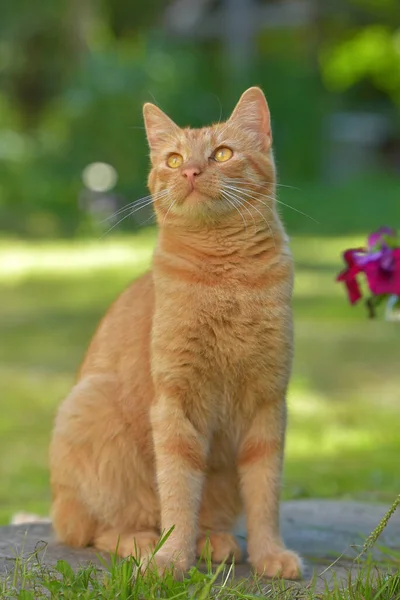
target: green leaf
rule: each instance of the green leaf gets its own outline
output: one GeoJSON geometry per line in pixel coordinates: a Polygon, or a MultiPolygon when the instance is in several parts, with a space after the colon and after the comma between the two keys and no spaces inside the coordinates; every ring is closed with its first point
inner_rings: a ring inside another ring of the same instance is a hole
{"type": "Polygon", "coordinates": [[[18,600],[35,600],[33,593],[27,590],[21,590],[18,594],[18,600]]]}
{"type": "Polygon", "coordinates": [[[62,576],[63,574],[64,581],[70,581],[74,579],[75,579],[75,574],[71,566],[64,560],[58,560],[56,564],[55,568],[62,576]]]}

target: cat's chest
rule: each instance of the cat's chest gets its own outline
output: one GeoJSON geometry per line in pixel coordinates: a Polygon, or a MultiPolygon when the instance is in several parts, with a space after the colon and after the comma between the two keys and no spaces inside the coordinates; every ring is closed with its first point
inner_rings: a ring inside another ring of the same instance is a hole
{"type": "Polygon", "coordinates": [[[214,296],[210,295],[198,303],[191,322],[193,329],[204,356],[214,363],[219,364],[225,368],[231,365],[243,364],[247,360],[251,360],[252,356],[260,351],[265,340],[265,336],[268,320],[268,312],[265,305],[262,301],[262,297],[249,294],[237,294],[232,290],[228,295],[222,297],[218,293],[214,296]]]}
{"type": "Polygon", "coordinates": [[[198,371],[225,374],[230,370],[235,378],[253,370],[253,366],[263,362],[273,344],[274,338],[280,335],[280,328],[285,325],[282,315],[282,301],[278,310],[281,314],[277,320],[277,286],[272,293],[268,288],[260,286],[226,285],[204,286],[174,283],[170,279],[165,286],[158,288],[156,296],[156,308],[153,324],[153,342],[160,352],[166,350],[172,354],[176,363],[181,362],[188,366],[195,365],[198,371]]]}
{"type": "Polygon", "coordinates": [[[267,315],[264,307],[261,303],[261,299],[250,295],[236,294],[233,290],[227,298],[222,298],[217,295],[209,297],[198,303],[195,320],[194,321],[197,327],[202,328],[208,328],[220,337],[225,334],[234,336],[241,335],[245,329],[250,335],[254,329],[260,327],[267,315]]]}

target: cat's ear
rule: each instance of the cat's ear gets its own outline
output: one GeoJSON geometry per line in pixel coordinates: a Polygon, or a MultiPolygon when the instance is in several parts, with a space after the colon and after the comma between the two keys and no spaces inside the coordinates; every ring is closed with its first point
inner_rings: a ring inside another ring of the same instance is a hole
{"type": "Polygon", "coordinates": [[[145,103],[143,109],[143,113],[146,132],[147,137],[151,152],[152,151],[157,151],[157,148],[163,143],[172,135],[179,132],[179,127],[160,109],[152,103],[145,103]]]}
{"type": "Polygon", "coordinates": [[[262,148],[266,150],[270,149],[272,142],[272,136],[270,114],[267,102],[263,92],[259,87],[252,87],[243,93],[231,115],[229,122],[237,124],[242,128],[248,131],[258,140],[262,148]]]}

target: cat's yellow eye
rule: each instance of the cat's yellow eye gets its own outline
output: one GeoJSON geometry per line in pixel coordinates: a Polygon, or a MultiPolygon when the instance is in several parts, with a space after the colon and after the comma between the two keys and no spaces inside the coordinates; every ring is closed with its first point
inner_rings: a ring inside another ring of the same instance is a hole
{"type": "Polygon", "coordinates": [[[183,163],[183,158],[180,154],[174,153],[169,156],[167,160],[167,164],[169,167],[174,169],[180,167],[183,163]]]}
{"type": "Polygon", "coordinates": [[[231,149],[227,147],[219,147],[214,153],[213,158],[218,162],[225,162],[229,160],[233,155],[233,153],[231,149]]]}

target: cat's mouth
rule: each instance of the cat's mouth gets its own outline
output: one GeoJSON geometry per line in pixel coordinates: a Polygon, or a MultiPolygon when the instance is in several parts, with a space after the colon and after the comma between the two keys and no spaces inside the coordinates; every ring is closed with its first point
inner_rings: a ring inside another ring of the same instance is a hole
{"type": "Polygon", "coordinates": [[[184,204],[191,205],[196,205],[196,204],[204,202],[204,201],[208,200],[208,196],[206,195],[195,187],[193,187],[187,194],[184,199],[184,204]]]}
{"type": "Polygon", "coordinates": [[[184,210],[186,208],[200,210],[201,213],[205,207],[209,208],[210,203],[213,201],[213,191],[207,184],[203,186],[203,182],[194,181],[196,182],[189,182],[180,190],[179,199],[177,197],[177,206],[179,205],[184,210]]]}

